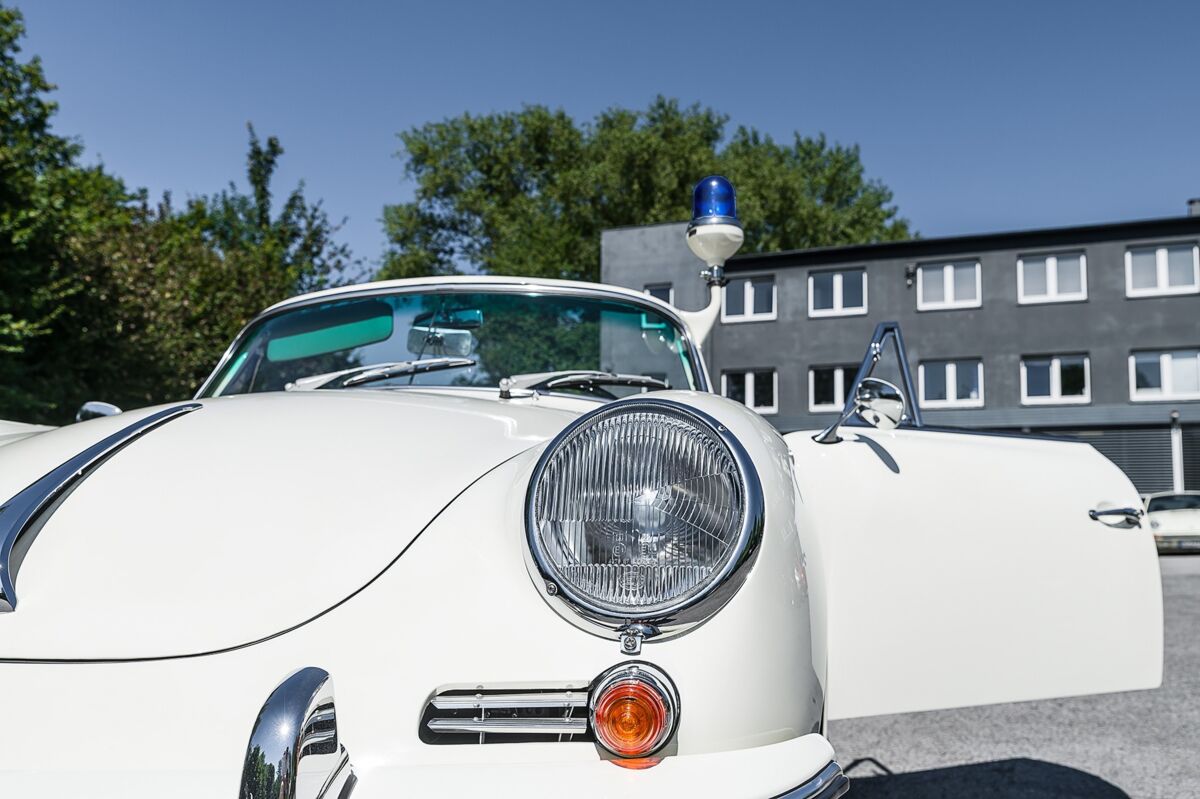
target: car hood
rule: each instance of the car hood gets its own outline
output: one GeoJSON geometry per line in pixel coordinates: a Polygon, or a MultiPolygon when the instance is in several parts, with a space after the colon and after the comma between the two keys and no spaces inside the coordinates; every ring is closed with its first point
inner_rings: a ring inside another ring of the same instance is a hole
{"type": "MultiPolygon", "coordinates": [[[[468,394],[364,390],[263,394],[204,401],[201,408],[147,432],[98,466],[51,514],[29,548],[16,580],[17,609],[0,616],[0,660],[117,660],[181,656],[223,650],[262,640],[309,620],[348,597],[379,575],[459,493],[495,466],[556,434],[579,410],[534,402],[502,402],[468,394]]],[[[0,497],[10,497],[84,448],[155,410],[148,409],[52,430],[6,446],[0,454],[0,497]]],[[[397,625],[411,611],[397,608],[397,625]]]]}
{"type": "Polygon", "coordinates": [[[52,427],[4,420],[0,420],[0,447],[4,446],[53,429],[52,427]]]}

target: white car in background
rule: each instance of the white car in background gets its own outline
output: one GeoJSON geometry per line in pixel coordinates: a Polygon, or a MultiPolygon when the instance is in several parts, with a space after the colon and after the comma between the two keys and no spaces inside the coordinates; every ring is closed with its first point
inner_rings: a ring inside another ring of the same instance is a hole
{"type": "Polygon", "coordinates": [[[428,278],[345,287],[291,299],[266,310],[237,337],[193,401],[109,415],[24,437],[0,448],[0,579],[0,797],[331,799],[414,796],[699,796],[834,799],[849,787],[826,735],[829,719],[1155,687],[1162,671],[1161,589],[1153,540],[1138,525],[1138,494],[1122,472],[1084,443],[932,430],[919,418],[898,327],[879,326],[838,426],[782,435],[748,408],[714,393],[700,345],[719,313],[721,249],[738,239],[729,213],[693,226],[693,248],[710,256],[711,305],[689,314],[638,292],[604,285],[497,277],[428,278]],[[870,375],[891,343],[900,357],[902,388],[870,375]]]}
{"type": "Polygon", "coordinates": [[[1145,499],[1147,524],[1153,535],[1161,552],[1175,552],[1200,551],[1200,490],[1179,492],[1164,492],[1147,495],[1145,499]]]}

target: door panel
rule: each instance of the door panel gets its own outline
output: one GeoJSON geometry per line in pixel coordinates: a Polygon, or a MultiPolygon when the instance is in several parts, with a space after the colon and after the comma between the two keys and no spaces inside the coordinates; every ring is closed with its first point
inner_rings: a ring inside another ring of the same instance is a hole
{"type": "Polygon", "coordinates": [[[1140,506],[1137,490],[1118,468],[1085,443],[903,429],[887,432],[866,428],[843,428],[844,441],[827,446],[812,442],[810,433],[788,434],[807,516],[825,562],[828,590],[828,717],[832,719],[1157,687],[1162,671],[1162,602],[1156,551],[1149,530],[1114,528],[1088,518],[1089,508],[1140,506]]]}

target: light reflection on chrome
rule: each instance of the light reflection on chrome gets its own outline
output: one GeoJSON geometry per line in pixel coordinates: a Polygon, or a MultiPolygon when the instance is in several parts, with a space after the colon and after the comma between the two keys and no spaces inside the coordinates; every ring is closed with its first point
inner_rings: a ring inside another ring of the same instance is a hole
{"type": "Polygon", "coordinates": [[[305,667],[290,675],[274,690],[261,709],[253,727],[244,762],[239,793],[239,799],[344,799],[350,795],[356,782],[346,749],[339,745],[332,678],[325,670],[315,667],[305,667]]]}

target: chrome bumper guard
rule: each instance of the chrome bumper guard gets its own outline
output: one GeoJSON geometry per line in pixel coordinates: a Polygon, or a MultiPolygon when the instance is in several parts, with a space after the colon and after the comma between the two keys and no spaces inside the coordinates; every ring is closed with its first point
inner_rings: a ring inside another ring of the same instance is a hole
{"type": "Polygon", "coordinates": [[[324,669],[307,666],[290,675],[273,691],[262,707],[253,727],[244,762],[238,799],[349,799],[357,782],[347,752],[338,739],[332,678],[324,669]]]}
{"type": "Polygon", "coordinates": [[[849,780],[844,774],[839,764],[833,761],[815,777],[803,784],[773,799],[836,799],[845,795],[849,789],[849,780]]]}

